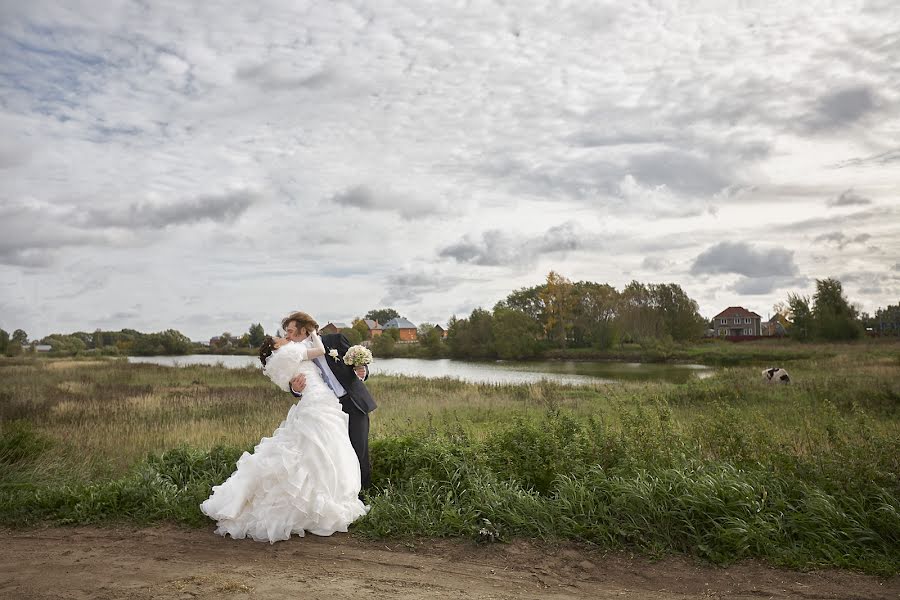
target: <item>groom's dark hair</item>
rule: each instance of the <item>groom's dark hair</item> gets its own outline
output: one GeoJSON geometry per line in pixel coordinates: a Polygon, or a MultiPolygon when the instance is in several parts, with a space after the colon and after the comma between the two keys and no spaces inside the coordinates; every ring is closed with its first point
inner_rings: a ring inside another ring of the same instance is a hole
{"type": "Polygon", "coordinates": [[[318,330],[318,324],[308,313],[297,311],[292,313],[287,317],[282,320],[282,328],[286,329],[291,322],[294,321],[298,329],[304,327],[308,330],[318,330]]]}

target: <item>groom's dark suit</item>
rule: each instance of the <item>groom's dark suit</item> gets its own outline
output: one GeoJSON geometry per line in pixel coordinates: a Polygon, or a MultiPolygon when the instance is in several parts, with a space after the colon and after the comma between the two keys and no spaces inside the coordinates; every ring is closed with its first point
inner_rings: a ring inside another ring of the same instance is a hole
{"type": "Polygon", "coordinates": [[[322,336],[322,340],[326,353],[325,360],[335,376],[347,393],[339,399],[343,411],[349,415],[349,435],[351,443],[359,459],[361,475],[361,481],[363,489],[368,488],[371,482],[371,468],[369,460],[368,444],[369,424],[369,413],[377,407],[376,403],[365,385],[356,375],[352,367],[344,363],[342,359],[351,345],[343,334],[336,333],[322,336]],[[336,360],[328,355],[331,349],[336,349],[340,358],[336,360]]]}

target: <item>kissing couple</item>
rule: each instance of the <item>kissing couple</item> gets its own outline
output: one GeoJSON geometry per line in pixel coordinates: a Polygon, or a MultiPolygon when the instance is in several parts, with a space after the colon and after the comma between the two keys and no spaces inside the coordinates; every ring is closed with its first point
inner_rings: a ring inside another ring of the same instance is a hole
{"type": "Polygon", "coordinates": [[[251,453],[245,452],[238,461],[236,470],[223,484],[213,487],[211,496],[201,504],[202,512],[217,522],[216,534],[272,543],[309,532],[321,536],[347,531],[350,524],[367,513],[368,508],[361,500],[361,491],[370,485],[370,468],[368,452],[369,413],[377,407],[363,381],[369,376],[366,365],[351,366],[343,360],[351,346],[345,336],[339,333],[319,337],[317,322],[305,312],[294,312],[281,322],[286,337],[267,337],[258,351],[264,374],[282,389],[299,398],[272,436],[263,438],[251,453]]]}

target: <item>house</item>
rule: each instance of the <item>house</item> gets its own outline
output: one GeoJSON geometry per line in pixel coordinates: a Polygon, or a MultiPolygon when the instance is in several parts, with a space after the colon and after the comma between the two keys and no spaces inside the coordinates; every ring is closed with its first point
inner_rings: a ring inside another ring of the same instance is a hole
{"type": "Polygon", "coordinates": [[[364,322],[368,328],[369,332],[369,337],[373,338],[382,334],[383,332],[383,328],[376,320],[368,319],[364,319],[364,322]]]}
{"type": "Polygon", "coordinates": [[[412,342],[417,340],[417,327],[413,323],[402,317],[392,319],[383,325],[383,330],[392,329],[399,329],[399,341],[412,342]]]}
{"type": "Polygon", "coordinates": [[[339,333],[341,330],[349,328],[349,325],[342,322],[330,322],[318,330],[321,335],[339,333]]]}
{"type": "Polygon", "coordinates": [[[762,335],[761,328],[761,316],[740,306],[725,309],[714,317],[713,324],[717,337],[724,337],[735,338],[762,335]]]}
{"type": "Polygon", "coordinates": [[[791,324],[782,314],[776,313],[773,317],[766,322],[762,324],[762,335],[765,336],[784,337],[788,334],[788,330],[791,324]]]}
{"type": "Polygon", "coordinates": [[[442,326],[438,324],[437,326],[436,324],[434,329],[438,331],[442,339],[447,337],[449,331],[442,326]]]}
{"type": "Polygon", "coordinates": [[[34,351],[40,353],[47,353],[52,351],[52,346],[48,344],[26,344],[22,346],[22,350],[26,352],[34,351]]]}

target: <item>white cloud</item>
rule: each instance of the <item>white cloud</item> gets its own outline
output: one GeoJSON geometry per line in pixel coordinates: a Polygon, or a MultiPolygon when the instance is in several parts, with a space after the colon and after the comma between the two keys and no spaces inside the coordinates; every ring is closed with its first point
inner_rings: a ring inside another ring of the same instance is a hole
{"type": "MultiPolygon", "coordinates": [[[[324,318],[346,320],[384,299],[418,298],[403,310],[416,322],[480,305],[488,307],[514,288],[541,282],[550,267],[576,278],[627,284],[632,266],[681,284],[709,314],[746,294],[761,310],[791,290],[834,272],[891,271],[900,248],[896,205],[900,87],[892,38],[900,7],[817,2],[732,10],[728,7],[601,3],[581,6],[475,4],[470,8],[396,0],[371,5],[339,0],[193,3],[121,1],[106,5],[77,0],[64,3],[3,3],[0,7],[0,96],[0,285],[21,294],[3,303],[3,328],[44,329],[176,325],[195,339],[240,329],[300,306],[324,318]],[[67,314],[65,326],[46,323],[44,315],[67,314]]],[[[896,280],[851,288],[868,310],[897,300],[896,280]]]]}

